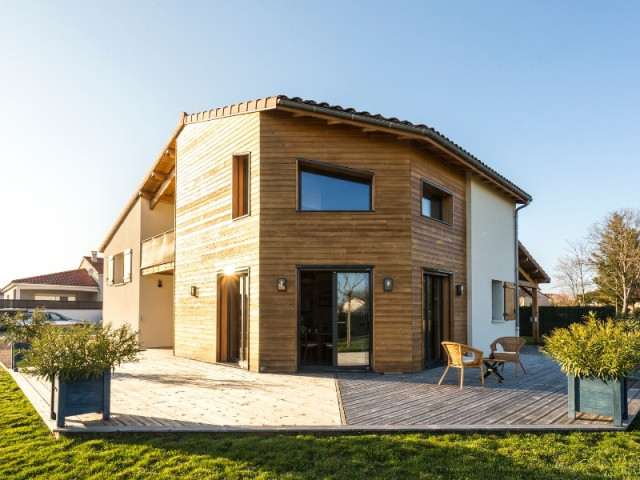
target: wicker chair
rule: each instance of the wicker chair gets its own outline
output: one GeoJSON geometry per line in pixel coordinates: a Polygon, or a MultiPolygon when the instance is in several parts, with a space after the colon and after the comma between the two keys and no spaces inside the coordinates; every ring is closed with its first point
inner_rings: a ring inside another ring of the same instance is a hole
{"type": "MultiPolygon", "coordinates": [[[[520,359],[519,354],[520,349],[526,342],[525,338],[517,337],[500,337],[493,342],[490,347],[492,358],[506,362],[511,362],[515,363],[516,377],[518,376],[518,366],[520,365],[525,373],[527,373],[525,368],[520,359]],[[498,344],[501,346],[502,350],[497,349],[498,344]]],[[[504,362],[502,367],[504,370],[504,362]]]]}
{"type": "Polygon", "coordinates": [[[460,389],[463,389],[464,375],[464,368],[479,368],[482,385],[484,385],[483,364],[482,365],[483,352],[467,345],[453,342],[442,342],[442,346],[443,346],[447,355],[448,361],[447,367],[440,380],[438,383],[440,385],[451,367],[458,369],[458,377],[460,381],[460,389]],[[472,353],[474,357],[470,358],[464,356],[468,353],[472,353]]]}

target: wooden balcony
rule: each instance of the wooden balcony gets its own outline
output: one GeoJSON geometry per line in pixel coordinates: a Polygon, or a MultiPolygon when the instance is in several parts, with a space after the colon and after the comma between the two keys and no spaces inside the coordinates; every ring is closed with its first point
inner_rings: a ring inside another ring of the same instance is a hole
{"type": "Polygon", "coordinates": [[[172,274],[174,269],[175,233],[173,229],[142,241],[141,244],[141,274],[146,275],[158,273],[172,274]]]}

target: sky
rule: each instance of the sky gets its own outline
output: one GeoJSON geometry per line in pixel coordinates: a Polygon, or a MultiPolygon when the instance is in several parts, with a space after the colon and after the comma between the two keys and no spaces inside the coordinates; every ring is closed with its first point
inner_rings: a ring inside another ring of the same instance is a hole
{"type": "MultiPolygon", "coordinates": [[[[174,129],[182,112],[191,113],[279,94],[322,102],[430,125],[533,196],[533,203],[519,213],[519,238],[548,274],[553,275],[558,257],[566,253],[567,241],[584,237],[590,226],[615,209],[640,207],[640,156],[640,2],[626,1],[393,1],[171,1],[155,0],[93,2],[73,1],[0,1],[0,288],[14,279],[78,268],[82,256],[97,250],[174,129]]],[[[542,290],[558,290],[555,282],[542,290]]]]}

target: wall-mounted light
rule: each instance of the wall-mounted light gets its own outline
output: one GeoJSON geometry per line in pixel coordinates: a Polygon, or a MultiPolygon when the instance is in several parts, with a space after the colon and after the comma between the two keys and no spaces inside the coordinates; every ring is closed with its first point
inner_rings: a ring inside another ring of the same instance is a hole
{"type": "Polygon", "coordinates": [[[279,277],[281,278],[277,278],[277,290],[280,291],[286,291],[286,278],[279,277]]]}
{"type": "Polygon", "coordinates": [[[464,287],[462,284],[458,284],[457,286],[456,284],[456,295],[460,296],[464,294],[464,287]]]}
{"type": "Polygon", "coordinates": [[[391,278],[384,278],[383,283],[383,290],[386,291],[392,291],[393,289],[393,279],[391,278]]]}
{"type": "Polygon", "coordinates": [[[157,283],[157,287],[160,288],[164,287],[163,286],[162,280],[160,278],[157,283]]]}
{"type": "Polygon", "coordinates": [[[194,297],[197,297],[198,295],[198,287],[194,286],[191,286],[190,289],[190,295],[194,297]]]}

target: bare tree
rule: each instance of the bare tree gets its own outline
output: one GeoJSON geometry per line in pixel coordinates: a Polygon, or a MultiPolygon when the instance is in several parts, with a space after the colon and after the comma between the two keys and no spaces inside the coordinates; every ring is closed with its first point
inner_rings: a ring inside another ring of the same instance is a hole
{"type": "Polygon", "coordinates": [[[590,260],[596,273],[594,280],[603,294],[615,301],[616,307],[616,313],[626,314],[631,301],[638,296],[640,289],[640,209],[621,209],[607,215],[603,221],[592,226],[589,236],[592,246],[590,260]],[[621,304],[621,309],[617,308],[621,304]]]}
{"type": "Polygon", "coordinates": [[[590,256],[586,242],[582,240],[568,241],[567,254],[559,258],[556,267],[557,277],[560,282],[568,291],[576,304],[583,306],[587,304],[587,294],[594,288],[593,275],[593,270],[590,261],[590,256]]]}

